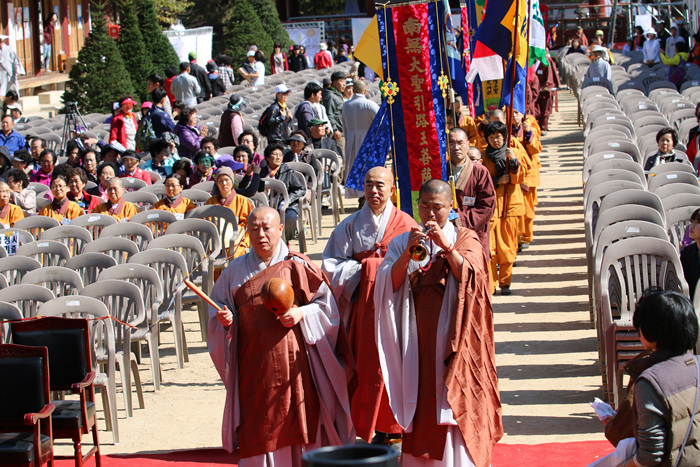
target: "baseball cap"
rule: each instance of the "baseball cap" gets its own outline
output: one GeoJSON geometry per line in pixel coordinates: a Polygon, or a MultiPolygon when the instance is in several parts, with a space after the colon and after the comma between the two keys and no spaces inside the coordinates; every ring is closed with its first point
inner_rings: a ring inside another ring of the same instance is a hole
{"type": "Polygon", "coordinates": [[[346,78],[346,74],[342,71],[335,71],[331,76],[331,82],[338,80],[345,80],[346,78]]]}
{"type": "Polygon", "coordinates": [[[192,60],[197,58],[197,53],[193,51],[194,52],[189,52],[188,57],[191,61],[192,60]]]}
{"type": "Polygon", "coordinates": [[[603,36],[604,34],[605,33],[601,30],[596,30],[595,35],[598,36],[603,36]]]}
{"type": "Polygon", "coordinates": [[[275,88],[275,93],[286,93],[291,92],[291,89],[288,88],[286,84],[283,83],[278,85],[275,88]]]}
{"type": "Polygon", "coordinates": [[[599,45],[596,45],[592,48],[591,52],[605,52],[606,50],[605,48],[599,45]]]}
{"type": "Polygon", "coordinates": [[[255,55],[255,51],[251,50],[250,49],[247,53],[247,55],[248,57],[253,56],[255,55]]]}
{"type": "Polygon", "coordinates": [[[143,102],[141,106],[141,109],[148,109],[152,108],[153,105],[152,102],[148,101],[144,102],[143,102]]]}
{"type": "Polygon", "coordinates": [[[309,126],[314,126],[328,123],[329,122],[318,119],[313,119],[309,121],[309,126]]]}

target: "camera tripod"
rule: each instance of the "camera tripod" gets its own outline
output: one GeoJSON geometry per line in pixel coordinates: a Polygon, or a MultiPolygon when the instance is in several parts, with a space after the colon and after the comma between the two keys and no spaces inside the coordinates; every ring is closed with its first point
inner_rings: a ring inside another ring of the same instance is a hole
{"type": "Polygon", "coordinates": [[[86,131],[87,127],[78,108],[77,102],[70,102],[66,102],[66,111],[62,133],[62,153],[65,153],[67,144],[72,138],[72,132],[78,133],[78,125],[82,126],[82,131],[86,131]]]}

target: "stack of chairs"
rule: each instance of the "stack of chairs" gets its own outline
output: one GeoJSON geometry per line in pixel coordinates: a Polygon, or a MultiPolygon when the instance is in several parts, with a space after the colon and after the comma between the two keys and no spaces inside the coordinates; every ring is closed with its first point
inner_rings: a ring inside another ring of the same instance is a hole
{"type": "MultiPolygon", "coordinates": [[[[600,364],[604,392],[610,403],[616,406],[623,397],[623,366],[643,350],[639,335],[632,325],[635,304],[645,289],[654,286],[677,291],[688,296],[688,286],[684,279],[679,257],[679,250],[692,211],[700,207],[700,186],[695,171],[688,160],[656,166],[649,173],[643,170],[645,161],[657,150],[655,136],[659,129],[667,126],[682,128],[692,116],[686,110],[694,106],[691,101],[676,91],[675,86],[658,77],[662,72],[637,67],[633,58],[621,57],[620,66],[613,69],[612,93],[608,83],[581,83],[578,96],[585,136],[582,180],[584,187],[584,212],[591,320],[597,330],[600,364]]],[[[675,151],[682,154],[686,147],[680,142],[675,151]]]]}

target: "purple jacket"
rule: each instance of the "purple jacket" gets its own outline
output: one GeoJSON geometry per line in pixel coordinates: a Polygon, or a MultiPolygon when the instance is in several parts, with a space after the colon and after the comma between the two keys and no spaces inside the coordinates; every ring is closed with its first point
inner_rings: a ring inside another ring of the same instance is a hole
{"type": "Polygon", "coordinates": [[[181,157],[185,157],[192,159],[196,153],[200,150],[201,141],[203,137],[200,134],[200,126],[192,127],[178,123],[175,127],[175,134],[180,138],[180,144],[178,148],[178,155],[181,157]]]}

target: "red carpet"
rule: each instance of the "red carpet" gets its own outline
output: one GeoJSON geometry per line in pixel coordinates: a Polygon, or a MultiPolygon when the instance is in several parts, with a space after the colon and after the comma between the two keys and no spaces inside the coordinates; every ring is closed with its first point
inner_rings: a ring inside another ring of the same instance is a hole
{"type": "MultiPolygon", "coordinates": [[[[591,462],[613,451],[613,448],[608,441],[553,443],[534,445],[510,444],[498,444],[495,448],[492,467],[536,467],[565,465],[569,467],[584,467],[591,462]]],[[[235,466],[238,460],[237,454],[231,455],[220,449],[202,449],[148,454],[140,454],[120,456],[116,455],[102,456],[102,464],[106,467],[163,467],[175,464],[185,467],[217,467],[223,465],[235,466]]],[[[56,467],[70,467],[74,465],[72,460],[62,458],[56,462],[56,467]]],[[[95,466],[94,460],[90,460],[86,465],[95,466]]]]}

